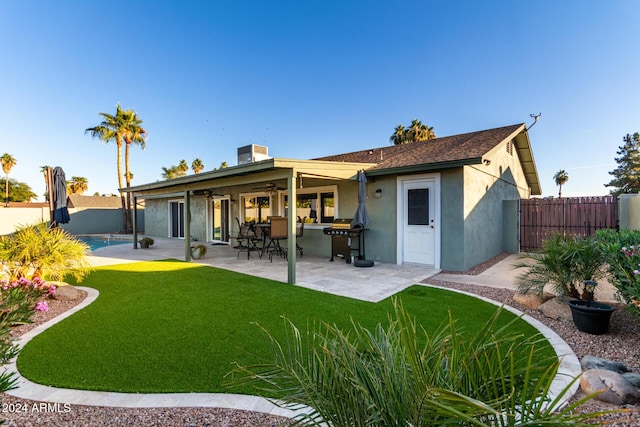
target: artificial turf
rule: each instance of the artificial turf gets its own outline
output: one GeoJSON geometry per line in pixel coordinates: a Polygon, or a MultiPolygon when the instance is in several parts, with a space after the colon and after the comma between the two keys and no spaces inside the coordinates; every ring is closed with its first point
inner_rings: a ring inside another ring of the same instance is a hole
{"type": "MultiPolygon", "coordinates": [[[[234,366],[234,362],[249,364],[269,355],[265,338],[255,323],[260,324],[277,337],[284,336],[283,314],[301,329],[319,319],[344,328],[351,328],[351,318],[370,329],[379,323],[385,324],[393,308],[391,298],[374,304],[224,270],[177,261],[153,261],[98,268],[81,285],[96,288],[101,294],[95,302],[32,339],[21,352],[17,364],[22,375],[37,383],[65,388],[127,392],[225,392],[224,377],[234,366]]],[[[470,332],[479,329],[496,310],[496,306],[462,294],[415,285],[398,294],[405,308],[428,331],[433,331],[448,319],[448,310],[470,332]]],[[[538,332],[523,320],[515,326],[527,337],[538,332]]],[[[500,316],[503,324],[515,316],[506,311],[500,316]]],[[[545,350],[549,356],[554,353],[550,346],[545,350]]]]}

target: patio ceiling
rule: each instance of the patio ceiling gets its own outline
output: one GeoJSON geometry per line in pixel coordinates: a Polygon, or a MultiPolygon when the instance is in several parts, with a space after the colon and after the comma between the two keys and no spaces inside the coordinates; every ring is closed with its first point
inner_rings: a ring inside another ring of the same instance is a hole
{"type": "Polygon", "coordinates": [[[372,163],[358,163],[273,158],[265,160],[186,176],[162,181],[119,189],[121,193],[131,192],[135,197],[143,197],[156,196],[188,191],[208,190],[214,188],[248,186],[271,181],[305,177],[325,179],[355,180],[359,170],[366,170],[376,165],[372,163]]]}

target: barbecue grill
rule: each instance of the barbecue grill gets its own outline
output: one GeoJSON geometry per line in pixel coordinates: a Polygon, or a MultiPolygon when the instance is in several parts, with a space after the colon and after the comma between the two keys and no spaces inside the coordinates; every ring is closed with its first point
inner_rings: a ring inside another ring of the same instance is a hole
{"type": "Polygon", "coordinates": [[[352,252],[357,254],[357,259],[365,260],[365,255],[364,232],[366,229],[361,224],[351,227],[351,219],[338,219],[333,220],[332,227],[327,227],[323,229],[324,234],[331,236],[331,256],[330,261],[334,261],[334,257],[343,258],[347,263],[351,263],[352,252]]]}

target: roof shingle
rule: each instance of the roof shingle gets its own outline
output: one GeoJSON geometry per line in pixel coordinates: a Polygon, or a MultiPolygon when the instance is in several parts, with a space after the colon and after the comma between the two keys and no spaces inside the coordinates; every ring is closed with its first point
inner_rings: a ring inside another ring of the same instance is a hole
{"type": "Polygon", "coordinates": [[[496,146],[521,128],[524,124],[519,124],[504,127],[438,138],[422,142],[416,142],[402,145],[381,147],[312,159],[322,161],[351,162],[376,163],[378,165],[368,170],[380,170],[439,163],[456,162],[481,158],[496,146]]]}

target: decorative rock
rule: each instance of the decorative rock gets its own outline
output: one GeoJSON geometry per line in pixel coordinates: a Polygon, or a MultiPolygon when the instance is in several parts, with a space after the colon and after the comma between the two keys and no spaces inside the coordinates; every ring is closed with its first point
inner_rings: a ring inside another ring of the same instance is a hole
{"type": "Polygon", "coordinates": [[[546,293],[539,295],[535,293],[522,293],[516,292],[513,297],[514,301],[523,306],[532,309],[538,309],[541,304],[550,299],[553,298],[553,295],[546,293]]]}
{"type": "Polygon", "coordinates": [[[532,309],[537,309],[543,303],[542,296],[537,294],[529,293],[524,294],[520,293],[514,293],[513,300],[517,303],[525,307],[532,309]]]}
{"type": "Polygon", "coordinates": [[[52,297],[57,300],[66,301],[70,301],[79,298],[80,294],[78,290],[74,286],[66,284],[57,287],[55,292],[52,297]]]}
{"type": "Polygon", "coordinates": [[[623,373],[631,371],[622,363],[602,358],[590,355],[585,355],[580,362],[583,370],[594,369],[599,369],[606,370],[622,374],[623,373]]]}
{"type": "Polygon", "coordinates": [[[555,320],[572,321],[572,317],[570,309],[567,303],[569,299],[568,297],[555,297],[545,302],[539,306],[539,310],[546,316],[551,318],[555,320]]]}
{"type": "Polygon", "coordinates": [[[640,390],[632,386],[621,374],[607,370],[597,369],[591,369],[583,372],[580,381],[580,385],[583,391],[587,394],[594,393],[603,390],[595,399],[617,405],[634,404],[640,402],[640,390]]]}
{"type": "Polygon", "coordinates": [[[622,374],[625,379],[631,384],[635,387],[640,389],[640,374],[638,373],[627,372],[622,374]]]}

